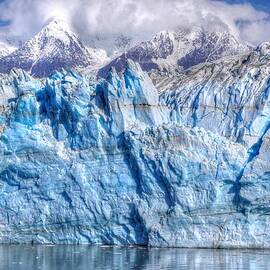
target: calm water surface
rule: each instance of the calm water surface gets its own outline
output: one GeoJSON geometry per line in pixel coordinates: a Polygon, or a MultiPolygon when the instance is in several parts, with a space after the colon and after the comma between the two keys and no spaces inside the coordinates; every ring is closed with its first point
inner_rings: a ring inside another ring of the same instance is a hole
{"type": "Polygon", "coordinates": [[[171,269],[199,269],[197,270],[228,269],[246,270],[253,269],[270,269],[270,250],[215,250],[193,249],[157,249],[135,248],[107,247],[73,246],[31,246],[9,245],[2,245],[0,248],[0,270],[30,270],[34,269],[51,270],[113,270],[143,269],[148,270],[171,269]]]}

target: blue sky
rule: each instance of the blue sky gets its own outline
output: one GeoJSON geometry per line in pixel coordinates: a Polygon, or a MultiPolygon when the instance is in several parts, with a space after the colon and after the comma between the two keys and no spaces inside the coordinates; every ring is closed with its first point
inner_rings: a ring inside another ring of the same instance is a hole
{"type": "Polygon", "coordinates": [[[270,1],[268,0],[225,0],[225,2],[232,4],[246,3],[250,3],[257,9],[265,11],[270,12],[270,1]]]}
{"type": "MultiPolygon", "coordinates": [[[[1,27],[5,26],[9,24],[9,20],[1,20],[1,17],[0,19],[0,27],[1,27]]],[[[0,0],[0,4],[5,1],[7,0],[0,0]]]]}

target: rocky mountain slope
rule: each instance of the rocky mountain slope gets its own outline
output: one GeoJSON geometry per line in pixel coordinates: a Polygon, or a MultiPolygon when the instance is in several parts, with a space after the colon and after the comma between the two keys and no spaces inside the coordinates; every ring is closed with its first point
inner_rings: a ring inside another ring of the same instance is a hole
{"type": "Polygon", "coordinates": [[[207,62],[211,62],[224,57],[247,54],[252,48],[241,43],[228,32],[209,32],[200,27],[195,27],[188,29],[180,29],[173,31],[163,31],[155,35],[153,39],[134,45],[136,39],[122,35],[103,38],[98,36],[88,40],[87,45],[83,44],[77,35],[71,29],[67,23],[57,19],[52,21],[47,25],[36,35],[31,39],[22,45],[16,50],[10,51],[5,48],[0,56],[0,73],[8,73],[13,68],[20,68],[28,72],[35,77],[45,77],[50,75],[56,70],[75,68],[85,74],[94,74],[98,73],[98,77],[106,77],[111,67],[115,67],[117,72],[125,70],[127,59],[131,59],[139,63],[144,70],[156,76],[161,72],[173,74],[182,71],[199,64],[207,62]]]}
{"type": "Polygon", "coordinates": [[[0,41],[0,58],[1,58],[10,54],[17,49],[16,48],[16,47],[13,46],[5,42],[0,41]]]}
{"type": "Polygon", "coordinates": [[[200,27],[194,27],[189,29],[179,29],[176,31],[163,31],[159,33],[150,40],[143,42],[127,51],[104,67],[99,72],[99,76],[105,77],[111,67],[115,67],[118,72],[125,69],[127,59],[131,59],[139,63],[144,71],[165,71],[167,72],[182,71],[201,63],[210,62],[220,59],[227,56],[231,56],[240,55],[248,53],[251,49],[249,46],[241,43],[232,35],[228,32],[209,32],[200,27]]]}
{"type": "Polygon", "coordinates": [[[134,37],[132,37],[122,34],[114,34],[116,35],[107,36],[101,35],[103,36],[97,35],[87,38],[86,43],[92,48],[99,48],[105,50],[110,58],[113,59],[120,55],[126,51],[127,51],[136,44],[138,43],[134,37]]]}
{"type": "Polygon", "coordinates": [[[66,23],[60,20],[53,20],[41,30],[38,34],[28,41],[14,52],[4,57],[0,58],[0,73],[8,73],[13,68],[19,68],[29,72],[36,77],[45,77],[51,75],[55,70],[59,70],[63,68],[83,67],[100,65],[107,60],[106,53],[102,50],[94,49],[86,47],[72,31],[66,23]]]}

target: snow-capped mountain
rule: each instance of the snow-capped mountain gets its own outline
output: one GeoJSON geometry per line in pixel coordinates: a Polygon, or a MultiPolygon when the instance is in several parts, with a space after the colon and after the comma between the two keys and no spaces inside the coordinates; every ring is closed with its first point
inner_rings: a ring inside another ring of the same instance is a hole
{"type": "Polygon", "coordinates": [[[106,51],[112,60],[113,59],[119,56],[130,49],[131,48],[138,44],[137,39],[133,37],[122,34],[116,34],[114,35],[109,36],[99,35],[95,35],[90,37],[86,39],[86,44],[93,48],[100,48],[106,51]]]}
{"type": "Polygon", "coordinates": [[[80,40],[77,35],[73,33],[68,24],[60,20],[53,20],[41,30],[38,34],[28,41],[18,49],[12,53],[0,59],[0,72],[5,73],[9,72],[13,68],[20,68],[31,73],[33,76],[40,77],[49,76],[54,70],[58,70],[64,68],[81,67],[94,66],[103,63],[107,58],[106,53],[102,50],[87,48],[80,40]]]}
{"type": "Polygon", "coordinates": [[[55,70],[76,68],[81,72],[85,74],[97,69],[99,77],[106,77],[110,68],[113,66],[119,71],[123,70],[126,66],[127,59],[131,59],[139,63],[144,71],[155,73],[164,71],[169,72],[182,71],[201,63],[214,61],[225,56],[232,56],[246,53],[250,50],[249,46],[240,43],[234,36],[227,32],[209,32],[200,27],[194,27],[190,29],[180,29],[173,31],[162,31],[153,37],[151,40],[142,42],[133,47],[136,38],[132,38],[122,35],[114,36],[106,38],[96,37],[87,42],[88,46],[82,43],[78,36],[73,32],[68,24],[61,20],[53,20],[48,24],[36,35],[13,52],[4,48],[0,54],[0,73],[7,73],[13,68],[20,68],[31,73],[34,77],[43,77],[48,76],[55,70]]]}
{"type": "Polygon", "coordinates": [[[0,41],[0,58],[1,58],[10,54],[17,49],[16,48],[16,47],[13,46],[5,42],[0,41]]]}
{"type": "Polygon", "coordinates": [[[162,31],[153,37],[151,40],[143,42],[127,51],[100,70],[99,75],[104,78],[112,66],[118,71],[122,70],[126,65],[126,59],[131,59],[139,63],[145,72],[154,70],[165,71],[185,70],[200,63],[209,62],[216,60],[225,56],[230,56],[248,53],[250,49],[249,46],[241,43],[231,34],[228,32],[209,32],[200,27],[194,27],[190,29],[179,29],[175,31],[162,31]]]}

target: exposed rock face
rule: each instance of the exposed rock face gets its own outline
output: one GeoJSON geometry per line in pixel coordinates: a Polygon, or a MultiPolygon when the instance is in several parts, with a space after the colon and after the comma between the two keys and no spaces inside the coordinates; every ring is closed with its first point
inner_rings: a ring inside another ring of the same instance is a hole
{"type": "Polygon", "coordinates": [[[144,71],[150,72],[161,71],[171,72],[178,71],[182,71],[202,63],[211,62],[224,57],[247,54],[252,49],[245,44],[240,43],[233,35],[228,32],[210,32],[200,27],[195,27],[188,29],[180,29],[173,31],[162,31],[156,35],[149,41],[145,41],[129,49],[124,53],[110,62],[99,70],[99,77],[105,77],[109,71],[111,67],[114,67],[118,72],[125,69],[127,59],[131,59],[139,63],[144,71]]]}
{"type": "Polygon", "coordinates": [[[8,55],[9,54],[16,50],[16,48],[15,47],[11,45],[6,42],[4,42],[0,41],[0,58],[1,58],[8,55]]]}
{"type": "MultiPolygon", "coordinates": [[[[224,129],[215,127],[215,113],[207,121],[213,121],[213,127],[199,125],[200,113],[204,108],[199,97],[189,104],[190,113],[181,113],[174,104],[178,101],[172,92],[160,98],[149,77],[133,62],[129,62],[129,66],[122,76],[112,70],[107,80],[94,83],[73,72],[55,74],[43,84],[22,72],[3,77],[1,83],[0,116],[0,242],[131,244],[155,246],[202,247],[270,247],[269,210],[270,187],[269,176],[270,167],[267,151],[261,151],[268,128],[267,113],[268,95],[264,95],[260,110],[255,110],[252,119],[265,119],[258,122],[264,127],[257,129],[258,133],[254,133],[254,142],[248,143],[243,136],[224,135],[224,129]]],[[[231,94],[229,105],[237,103],[239,91],[236,84],[229,81],[231,94]]],[[[267,88],[264,84],[256,86],[256,97],[263,96],[267,88]]],[[[216,92],[227,91],[216,82],[216,92]]],[[[234,115],[233,105],[223,115],[234,115]]],[[[205,95],[205,101],[215,99],[215,95],[205,95]]],[[[191,87],[189,98],[198,96],[191,87]]],[[[201,88],[201,93],[209,89],[205,83],[201,88]]],[[[252,80],[246,72],[247,84],[252,80]]],[[[223,104],[217,93],[216,101],[223,104]]],[[[242,106],[244,110],[249,103],[245,102],[242,106]]],[[[241,127],[242,120],[234,123],[241,127]]],[[[246,100],[254,99],[246,95],[246,100]]]]}
{"type": "Polygon", "coordinates": [[[68,69],[76,67],[84,67],[98,65],[102,65],[103,61],[107,60],[103,50],[88,48],[81,42],[77,35],[73,33],[69,26],[64,22],[60,20],[53,20],[31,39],[16,50],[0,59],[0,73],[9,73],[12,68],[19,68],[29,72],[34,76],[39,78],[50,76],[54,71],[67,68],[68,69]]]}

